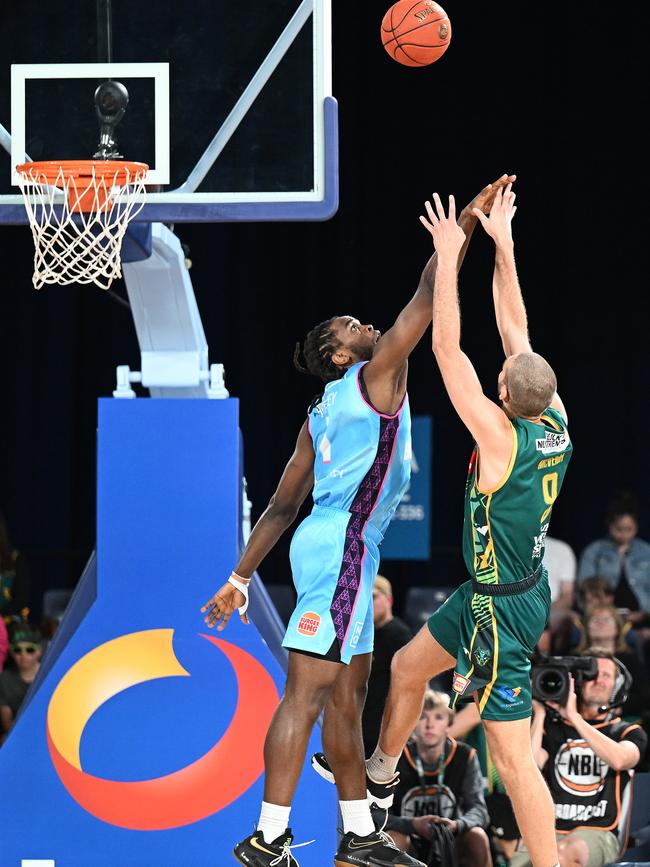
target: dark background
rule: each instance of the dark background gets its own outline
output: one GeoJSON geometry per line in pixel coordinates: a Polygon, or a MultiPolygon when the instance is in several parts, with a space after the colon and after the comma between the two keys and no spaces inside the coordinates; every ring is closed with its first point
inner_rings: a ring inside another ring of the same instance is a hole
{"type": "MultiPolygon", "coordinates": [[[[460,205],[503,172],[517,172],[518,211],[514,225],[519,272],[529,315],[532,344],[555,367],[576,450],[551,525],[551,534],[569,542],[576,551],[604,531],[603,516],[609,498],[624,486],[637,492],[641,508],[642,532],[647,538],[650,425],[646,258],[647,164],[647,61],[645,12],[641,5],[575,2],[561,6],[515,2],[454,4],[447,2],[454,33],[447,55],[427,69],[402,68],[386,55],[378,38],[383,5],[338,2],[334,9],[334,94],[340,102],[341,208],[333,220],[320,224],[176,225],[175,232],[191,248],[192,277],[213,361],[224,362],[230,394],[240,398],[248,484],[256,518],[265,507],[291,451],[309,399],[319,386],[292,369],[293,347],[311,326],[335,313],[350,313],[385,330],[414,291],[432,245],[417,220],[425,197],[454,192],[460,205]]],[[[37,293],[31,288],[32,240],[27,227],[6,227],[0,233],[2,269],[0,300],[0,508],[7,513],[14,544],[28,553],[34,575],[33,607],[38,610],[40,592],[48,586],[73,585],[94,545],[96,399],[112,394],[117,363],[139,369],[139,354],[130,312],[96,287],[49,288],[37,293]]],[[[451,583],[461,577],[460,541],[463,485],[471,442],[448,402],[426,336],[412,357],[409,392],[413,412],[434,417],[433,558],[429,563],[384,563],[381,570],[395,581],[399,609],[404,583],[451,583]]],[[[491,305],[492,245],[478,227],[460,277],[464,345],[488,393],[494,395],[502,357],[491,305]]],[[[281,542],[259,571],[269,582],[288,581],[287,539],[281,542]]],[[[183,551],[175,565],[182,581],[183,551]]]]}

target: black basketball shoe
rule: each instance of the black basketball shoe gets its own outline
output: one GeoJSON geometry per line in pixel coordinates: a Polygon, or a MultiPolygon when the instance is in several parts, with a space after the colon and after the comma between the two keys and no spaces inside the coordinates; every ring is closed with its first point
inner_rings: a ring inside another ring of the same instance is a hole
{"type": "MultiPolygon", "coordinates": [[[[384,809],[388,809],[392,806],[394,798],[394,792],[399,783],[400,779],[399,773],[395,774],[390,781],[383,783],[378,782],[372,779],[366,769],[367,798],[370,804],[375,804],[384,809]]],[[[334,775],[330,767],[324,754],[320,752],[313,754],[311,762],[313,769],[324,779],[331,783],[335,783],[334,775]]]]}
{"type": "Polygon", "coordinates": [[[388,835],[382,832],[378,832],[362,837],[349,832],[343,836],[334,860],[335,867],[348,867],[352,865],[359,867],[427,867],[424,863],[399,850],[388,835]]]}
{"type": "MultiPolygon", "coordinates": [[[[261,832],[257,831],[236,845],[233,851],[235,858],[239,863],[253,867],[300,867],[291,853],[292,848],[291,844],[293,840],[291,829],[287,828],[286,833],[271,843],[266,842],[261,832]]],[[[308,844],[297,844],[301,846],[308,844]]]]}

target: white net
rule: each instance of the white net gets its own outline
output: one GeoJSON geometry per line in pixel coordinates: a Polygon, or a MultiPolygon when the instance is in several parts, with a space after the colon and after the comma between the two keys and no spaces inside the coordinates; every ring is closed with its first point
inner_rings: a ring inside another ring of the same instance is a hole
{"type": "Polygon", "coordinates": [[[107,290],[114,279],[121,276],[121,246],[129,221],[144,207],[144,183],[147,167],[125,163],[109,169],[107,165],[94,166],[90,162],[82,175],[60,166],[56,178],[50,168],[46,173],[35,164],[22,167],[18,174],[35,245],[33,284],[37,290],[45,284],[93,283],[107,290]]]}

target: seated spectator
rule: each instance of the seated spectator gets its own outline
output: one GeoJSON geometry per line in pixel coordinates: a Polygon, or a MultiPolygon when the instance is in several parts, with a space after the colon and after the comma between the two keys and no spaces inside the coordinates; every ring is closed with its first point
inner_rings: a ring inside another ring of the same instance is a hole
{"type": "Polygon", "coordinates": [[[373,613],[375,636],[372,664],[368,685],[368,690],[362,718],[363,739],[366,755],[370,756],[378,742],[383,712],[390,684],[390,674],[391,662],[394,654],[412,638],[411,630],[401,619],[393,615],[393,598],[392,587],[388,579],[378,573],[373,586],[373,613]]]}
{"type": "MultiPolygon", "coordinates": [[[[562,706],[549,702],[547,707],[535,700],[531,730],[533,753],[538,765],[545,775],[555,805],[557,834],[561,867],[602,867],[617,859],[621,844],[617,836],[623,794],[631,779],[630,771],[638,765],[646,749],[647,737],[640,725],[626,723],[612,716],[609,707],[616,691],[617,668],[611,654],[599,648],[591,647],[583,654],[598,658],[598,677],[593,681],[584,681],[577,696],[572,681],[566,703],[562,706]]],[[[523,845],[511,858],[510,867],[530,867],[531,859],[523,845]]]]}
{"type": "Polygon", "coordinates": [[[435,848],[440,839],[434,827],[444,825],[453,837],[451,844],[461,864],[470,867],[492,867],[489,839],[484,829],[489,821],[483,793],[483,778],[475,750],[449,736],[449,729],[455,713],[448,707],[448,695],[428,690],[425,695],[423,710],[412,739],[407,745],[398,765],[400,778],[385,829],[401,849],[409,847],[412,853],[427,864],[437,864],[435,848]]]}
{"type": "Polygon", "coordinates": [[[40,632],[25,622],[12,625],[10,633],[10,653],[16,667],[15,671],[6,669],[0,673],[0,744],[4,741],[12,726],[31,683],[36,679],[40,666],[41,652],[41,639],[40,632]]]}
{"type": "Polygon", "coordinates": [[[545,540],[545,547],[543,560],[548,573],[548,579],[551,592],[552,609],[561,610],[573,609],[577,561],[574,553],[570,545],[558,539],[547,536],[545,540]]]}
{"type": "Polygon", "coordinates": [[[26,616],[28,612],[29,600],[29,574],[27,564],[23,555],[12,546],[6,519],[2,511],[0,511],[0,616],[7,616],[11,615],[26,616]]]}
{"type": "Polygon", "coordinates": [[[594,605],[599,604],[614,605],[614,591],[605,578],[599,576],[585,577],[579,584],[577,595],[577,603],[581,612],[585,613],[594,605]]]}
{"type": "Polygon", "coordinates": [[[597,646],[619,659],[628,670],[632,678],[632,684],[627,700],[621,709],[622,713],[630,717],[638,717],[650,710],[650,687],[645,666],[636,650],[627,643],[626,636],[629,632],[630,624],[626,624],[613,606],[595,603],[591,605],[584,619],[584,634],[576,652],[582,655],[589,646],[597,646]]]}
{"type": "Polygon", "coordinates": [[[572,621],[572,610],[575,599],[576,558],[572,549],[566,542],[546,536],[543,560],[548,573],[548,580],[551,593],[551,608],[548,627],[539,640],[538,647],[541,652],[561,655],[567,653],[572,621]]]}
{"type": "Polygon", "coordinates": [[[477,706],[475,702],[464,704],[456,713],[454,720],[449,730],[449,736],[462,741],[476,750],[484,780],[486,806],[489,814],[489,822],[487,831],[490,841],[494,865],[506,865],[519,844],[520,833],[511,803],[499,774],[492,760],[477,706]]]}
{"type": "Polygon", "coordinates": [[[592,576],[603,577],[613,591],[615,607],[629,612],[628,619],[637,626],[650,627],[650,544],[637,536],[639,527],[636,506],[629,496],[613,501],[609,509],[607,518],[608,536],[590,543],[581,554],[578,569],[578,583],[592,576]]]}
{"type": "Polygon", "coordinates": [[[7,658],[9,646],[9,639],[6,624],[4,618],[0,617],[0,672],[3,670],[5,662],[7,658]]]}

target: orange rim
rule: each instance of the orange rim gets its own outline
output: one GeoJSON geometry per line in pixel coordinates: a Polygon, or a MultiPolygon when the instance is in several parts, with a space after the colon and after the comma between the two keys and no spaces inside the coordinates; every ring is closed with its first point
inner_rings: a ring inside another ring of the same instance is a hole
{"type": "Polygon", "coordinates": [[[15,170],[29,180],[44,179],[53,185],[62,173],[64,178],[86,178],[110,176],[113,183],[119,185],[123,185],[149,170],[148,164],[118,160],[57,160],[52,161],[38,161],[21,164],[15,170]]]}

